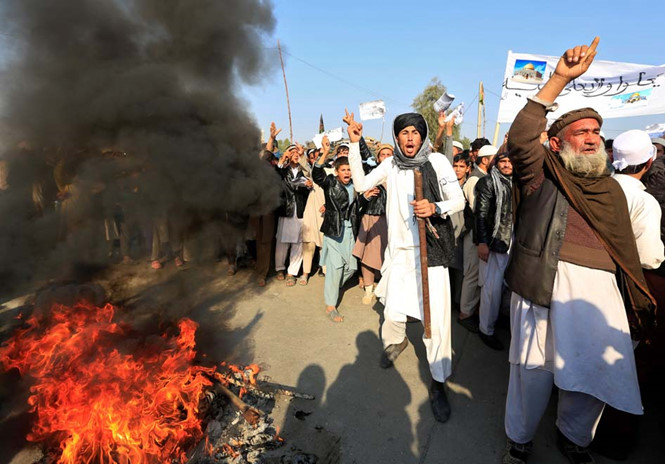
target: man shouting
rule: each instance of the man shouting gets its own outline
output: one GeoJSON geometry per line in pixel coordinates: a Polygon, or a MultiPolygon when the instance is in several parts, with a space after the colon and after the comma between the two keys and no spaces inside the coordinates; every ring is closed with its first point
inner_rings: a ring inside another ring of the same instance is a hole
{"type": "Polygon", "coordinates": [[[392,124],[395,144],[394,156],[386,159],[369,174],[364,174],[359,146],[363,126],[347,113],[344,119],[349,125],[348,130],[350,141],[349,160],[356,190],[361,193],[383,183],[387,191],[386,214],[388,225],[388,242],[381,271],[382,277],[375,293],[384,305],[384,322],[380,331],[384,348],[381,360],[381,367],[389,368],[408,343],[406,336],[406,323],[408,315],[423,321],[423,309],[418,226],[414,216],[427,220],[429,227],[427,241],[430,304],[431,308],[431,339],[424,339],[432,380],[429,391],[432,410],[436,420],[446,422],[451,414],[443,383],[451,373],[450,292],[448,269],[454,258],[454,233],[450,215],[464,209],[464,197],[451,165],[444,155],[430,152],[428,138],[428,127],[423,117],[415,112],[399,115],[392,124]],[[422,171],[424,200],[414,200],[414,168],[422,171]]]}
{"type": "Polygon", "coordinates": [[[516,212],[515,237],[505,278],[512,292],[511,307],[512,337],[509,356],[510,374],[505,420],[508,443],[503,459],[504,464],[518,464],[526,462],[531,450],[531,441],[548,403],[553,385],[559,388],[557,419],[558,447],[571,463],[594,463],[586,447],[590,444],[605,404],[633,414],[642,414],[631,336],[635,339],[648,337],[653,320],[654,306],[643,277],[625,197],[618,183],[610,177],[611,170],[600,136],[601,116],[590,107],[571,111],[556,119],[548,131],[549,149],[540,143],[539,136],[546,126],[546,112],[556,109],[555,99],[568,84],[586,71],[596,55],[597,37],[590,46],[577,46],[566,51],[560,59],[552,76],[535,97],[531,97],[511,126],[508,145],[520,199],[516,212]]]}

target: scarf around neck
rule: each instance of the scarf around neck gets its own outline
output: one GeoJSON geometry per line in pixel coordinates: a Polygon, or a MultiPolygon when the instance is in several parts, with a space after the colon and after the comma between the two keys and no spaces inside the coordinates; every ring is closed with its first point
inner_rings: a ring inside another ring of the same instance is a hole
{"type": "Polygon", "coordinates": [[[617,266],[617,282],[622,281],[625,285],[623,297],[631,332],[637,337],[648,342],[655,323],[656,301],[650,293],[643,275],[625,196],[619,184],[609,176],[590,178],[577,176],[566,169],[559,158],[550,150],[546,149],[545,164],[571,206],[585,219],[599,239],[617,266]]]}

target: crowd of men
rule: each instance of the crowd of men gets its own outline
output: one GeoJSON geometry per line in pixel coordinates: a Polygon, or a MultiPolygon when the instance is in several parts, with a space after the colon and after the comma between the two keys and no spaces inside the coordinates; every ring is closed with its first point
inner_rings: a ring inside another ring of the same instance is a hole
{"type": "MultiPolygon", "coordinates": [[[[390,369],[407,345],[406,323],[418,319],[427,327],[423,337],[432,379],[429,389],[432,412],[437,421],[446,422],[452,413],[444,385],[452,370],[451,330],[452,308],[458,308],[457,322],[495,350],[506,349],[494,330],[505,306],[510,308],[509,382],[505,416],[506,443],[503,464],[527,463],[534,436],[554,386],[558,387],[557,445],[571,463],[594,463],[589,448],[600,422],[605,454],[625,456],[636,439],[627,416],[643,414],[641,391],[649,382],[662,381],[665,339],[661,313],[656,312],[656,303],[665,304],[664,228],[665,186],[665,139],[652,139],[642,130],[629,130],[608,141],[601,134],[602,118],[592,107],[573,110],[548,123],[547,114],[556,109],[556,100],[563,88],[586,71],[596,55],[597,39],[589,46],[572,47],[563,54],[553,75],[520,112],[499,148],[480,137],[467,150],[453,138],[454,121],[441,112],[433,144],[424,118],[418,113],[401,114],[392,124],[394,145],[366,143],[360,123],[347,113],[348,141],[334,147],[325,136],[319,148],[292,144],[280,152],[275,145],[280,130],[271,124],[269,139],[260,153],[260,160],[273,166],[282,183],[280,208],[260,216],[225,215],[219,222],[249,233],[220,242],[218,256],[228,258],[230,276],[242,265],[253,265],[257,286],[265,286],[270,275],[287,286],[306,286],[313,272],[325,277],[322,307],[332,322],[342,323],[340,287],[357,274],[365,305],[383,304],[381,367],[390,369]],[[427,263],[428,288],[423,291],[423,263],[427,263]],[[421,243],[420,224],[425,227],[426,247],[421,243]],[[422,177],[421,195],[416,195],[416,179],[422,177]]],[[[161,210],[142,226],[151,244],[150,266],[157,271],[171,260],[179,267],[187,261],[186,231],[171,212],[161,210]]],[[[123,210],[102,219],[109,252],[130,261],[132,215],[123,210]]],[[[62,169],[59,199],[70,228],[75,228],[76,217],[67,216],[67,203],[77,198],[62,169]]],[[[124,191],[130,196],[135,193],[130,174],[124,191]]]]}

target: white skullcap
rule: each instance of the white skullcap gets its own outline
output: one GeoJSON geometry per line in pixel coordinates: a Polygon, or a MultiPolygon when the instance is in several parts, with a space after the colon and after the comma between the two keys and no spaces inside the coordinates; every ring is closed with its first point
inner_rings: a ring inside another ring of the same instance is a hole
{"type": "Polygon", "coordinates": [[[613,165],[616,170],[620,171],[629,166],[637,166],[655,158],[656,154],[656,150],[647,132],[640,130],[629,130],[616,137],[613,144],[613,165]]]}
{"type": "Polygon", "coordinates": [[[492,156],[497,154],[498,150],[497,148],[491,145],[486,145],[482,147],[481,147],[479,151],[478,152],[477,157],[492,156]]]}
{"type": "Polygon", "coordinates": [[[464,148],[461,142],[457,141],[453,141],[452,145],[457,148],[461,150],[464,150],[464,148]]]}

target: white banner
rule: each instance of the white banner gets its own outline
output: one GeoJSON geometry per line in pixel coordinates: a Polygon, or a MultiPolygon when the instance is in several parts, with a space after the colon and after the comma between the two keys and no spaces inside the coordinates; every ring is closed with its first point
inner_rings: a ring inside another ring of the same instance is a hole
{"type": "MultiPolygon", "coordinates": [[[[556,100],[560,108],[547,116],[554,119],[562,114],[571,110],[584,107],[591,107],[600,113],[603,118],[611,118],[655,114],[665,114],[665,65],[655,66],[595,60],[586,73],[570,83],[556,100]]],[[[502,95],[497,120],[501,123],[510,123],[526,103],[527,97],[536,94],[553,73],[559,58],[550,56],[515,53],[509,51],[502,89],[502,95]]]]}
{"type": "Polygon", "coordinates": [[[379,119],[383,118],[386,112],[385,102],[381,100],[372,101],[359,104],[359,115],[361,120],[379,119]]]}
{"type": "Polygon", "coordinates": [[[649,135],[652,138],[661,138],[665,136],[665,123],[661,123],[659,124],[653,124],[646,127],[645,130],[649,135]]]}

